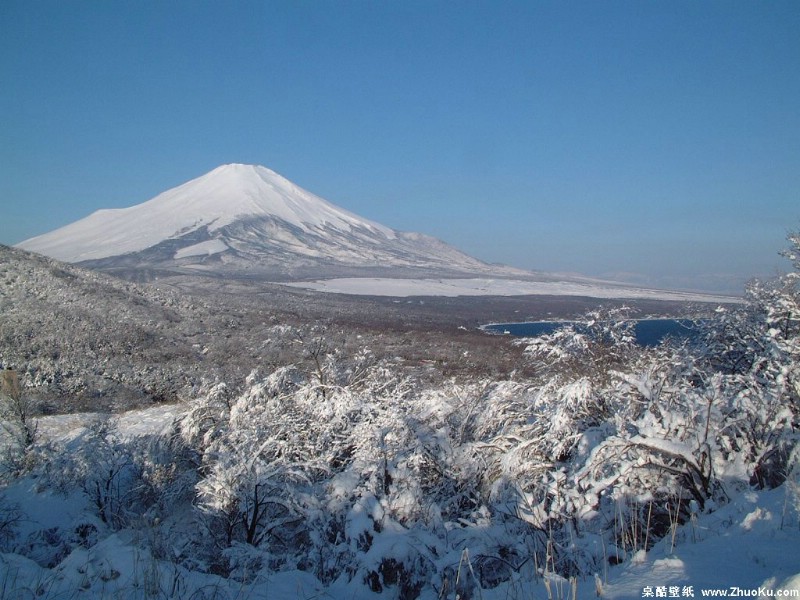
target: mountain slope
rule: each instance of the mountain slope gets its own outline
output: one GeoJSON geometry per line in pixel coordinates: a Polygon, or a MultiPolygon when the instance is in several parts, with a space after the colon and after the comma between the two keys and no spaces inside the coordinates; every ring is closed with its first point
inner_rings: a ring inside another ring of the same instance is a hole
{"type": "MultiPolygon", "coordinates": [[[[368,346],[376,357],[398,359],[419,377],[440,377],[426,366],[417,372],[421,360],[435,360],[448,365],[448,373],[519,371],[517,347],[508,350],[499,337],[466,332],[465,327],[489,320],[496,312],[466,303],[453,310],[450,303],[427,302],[410,307],[371,299],[340,299],[335,295],[313,295],[287,286],[248,280],[190,277],[178,277],[144,285],[0,244],[0,369],[15,368],[28,397],[44,412],[112,411],[195,396],[205,383],[223,381],[237,387],[252,370],[287,365],[311,365],[303,338],[326,340],[344,363],[368,346]],[[467,350],[472,360],[462,360],[467,350]]],[[[510,317],[518,304],[502,313],[510,317]]],[[[575,303],[563,303],[575,311],[575,303]]]]}
{"type": "Polygon", "coordinates": [[[354,274],[365,269],[371,274],[404,271],[411,273],[486,273],[497,268],[470,257],[438,240],[424,234],[400,232],[347,211],[299,187],[273,171],[261,166],[230,164],[218,168],[141,204],[122,209],[100,210],[83,219],[49,233],[22,242],[19,247],[65,261],[109,269],[120,268],[204,271],[221,274],[284,275],[354,274]]]}
{"type": "MultiPolygon", "coordinates": [[[[0,244],[0,368],[16,368],[26,391],[44,411],[67,412],[78,410],[114,410],[155,401],[174,400],[203,381],[237,372],[243,358],[231,352],[224,337],[239,334],[238,312],[221,312],[199,299],[150,286],[143,286],[0,244]]],[[[269,323],[270,314],[257,314],[251,321],[269,323]]],[[[258,328],[248,322],[247,332],[258,328]]]]}

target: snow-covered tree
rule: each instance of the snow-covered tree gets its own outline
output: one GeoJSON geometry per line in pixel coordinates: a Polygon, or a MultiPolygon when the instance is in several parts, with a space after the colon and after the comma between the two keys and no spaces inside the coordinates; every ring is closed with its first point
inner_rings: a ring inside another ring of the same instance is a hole
{"type": "Polygon", "coordinates": [[[140,470],[129,442],[121,439],[113,420],[98,418],[92,422],[78,435],[61,447],[52,449],[50,460],[45,467],[49,480],[61,491],[67,495],[77,486],[95,508],[97,515],[103,523],[113,529],[121,528],[129,522],[130,518],[139,508],[139,497],[141,481],[140,470]]]}
{"type": "Polygon", "coordinates": [[[0,371],[0,424],[8,438],[6,449],[6,461],[13,471],[18,469],[20,461],[32,448],[36,439],[37,423],[34,417],[35,407],[33,400],[22,391],[16,370],[8,368],[0,371]]]}

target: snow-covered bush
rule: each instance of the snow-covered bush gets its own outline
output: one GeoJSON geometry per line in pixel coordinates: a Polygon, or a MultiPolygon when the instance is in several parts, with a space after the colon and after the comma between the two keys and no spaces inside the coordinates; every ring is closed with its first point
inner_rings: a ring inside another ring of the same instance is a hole
{"type": "Polygon", "coordinates": [[[0,373],[0,432],[0,451],[3,455],[2,459],[4,471],[9,471],[12,476],[24,468],[27,456],[32,450],[36,437],[37,423],[34,417],[35,409],[35,403],[21,388],[17,373],[11,369],[2,369],[0,373]]]}
{"type": "Polygon", "coordinates": [[[19,505],[15,503],[7,501],[5,497],[0,496],[0,551],[8,551],[10,545],[16,536],[16,529],[21,520],[24,518],[24,514],[19,505]]]}
{"type": "Polygon", "coordinates": [[[614,534],[602,543],[624,547],[624,556],[653,544],[675,522],[689,518],[694,511],[726,501],[726,485],[745,485],[750,476],[756,484],[773,486],[782,483],[790,453],[797,443],[798,411],[798,294],[796,273],[769,284],[755,284],[749,289],[748,304],[740,311],[721,312],[718,319],[707,323],[706,345],[668,342],[652,349],[635,346],[630,328],[615,315],[610,319],[591,313],[586,321],[522,343],[537,370],[536,378],[523,394],[504,400],[505,407],[494,411],[514,414],[484,447],[492,476],[493,501],[513,507],[513,513],[532,527],[546,543],[542,555],[563,574],[590,570],[599,557],[575,556],[573,540],[578,536],[614,534]]]}
{"type": "Polygon", "coordinates": [[[521,389],[518,384],[481,382],[462,386],[453,382],[443,388],[420,389],[385,366],[374,363],[363,369],[350,385],[327,384],[324,396],[315,374],[289,366],[265,376],[251,375],[243,392],[231,399],[218,387],[193,404],[176,425],[176,435],[195,453],[198,478],[196,489],[197,518],[202,524],[193,548],[204,547],[205,562],[213,569],[247,581],[265,569],[303,569],[327,583],[341,578],[358,581],[374,590],[396,589],[402,597],[416,597],[424,583],[441,576],[439,563],[453,545],[467,544],[473,529],[483,530],[481,567],[488,580],[498,581],[497,574],[514,555],[524,562],[526,533],[511,530],[516,524],[492,525],[490,498],[491,479],[482,445],[515,415],[495,397],[513,399],[521,389]],[[504,546],[506,562],[488,560],[504,546]]]}
{"type": "Polygon", "coordinates": [[[635,322],[630,319],[631,310],[626,307],[592,310],[583,319],[560,328],[549,334],[521,341],[531,362],[540,367],[540,373],[542,381],[549,381],[554,375],[571,380],[587,377],[597,383],[605,383],[609,374],[619,367],[628,363],[640,350],[636,343],[635,330],[635,322]]]}
{"type": "Polygon", "coordinates": [[[128,524],[132,516],[141,510],[141,470],[131,445],[135,443],[121,439],[113,421],[106,418],[98,418],[87,426],[76,436],[61,447],[51,449],[51,457],[45,468],[47,474],[46,478],[60,493],[69,494],[77,486],[93,506],[101,522],[112,529],[119,529],[128,524]]]}
{"type": "MultiPolygon", "coordinates": [[[[335,536],[339,515],[329,516],[320,502],[319,494],[330,478],[347,468],[366,447],[372,453],[377,431],[360,433],[369,436],[366,440],[355,430],[372,420],[382,420],[377,402],[365,401],[374,394],[402,394],[400,381],[390,386],[391,377],[375,376],[365,379],[364,385],[341,388],[325,382],[325,394],[320,393],[320,383],[315,374],[310,382],[295,368],[286,366],[263,378],[253,375],[248,378],[248,386],[241,396],[221,402],[219,390],[214,390],[196,404],[177,425],[179,434],[198,453],[201,478],[197,485],[198,505],[212,543],[230,556],[232,547],[242,544],[264,549],[259,561],[277,566],[327,560],[318,552],[309,552],[314,538],[335,536]]],[[[316,570],[321,573],[327,568],[318,563],[316,570]]],[[[371,457],[367,464],[377,463],[376,457],[371,457]]],[[[259,553],[247,552],[251,559],[259,553]]]]}
{"type": "Polygon", "coordinates": [[[722,435],[727,439],[727,452],[739,454],[752,478],[752,482],[762,487],[774,487],[782,483],[786,475],[788,458],[800,439],[798,432],[800,428],[800,235],[792,233],[789,237],[790,247],[782,254],[791,260],[794,270],[771,281],[754,281],[747,287],[747,305],[743,310],[721,312],[718,318],[710,322],[704,351],[701,356],[711,370],[724,373],[725,396],[729,402],[726,428],[722,435]]]}

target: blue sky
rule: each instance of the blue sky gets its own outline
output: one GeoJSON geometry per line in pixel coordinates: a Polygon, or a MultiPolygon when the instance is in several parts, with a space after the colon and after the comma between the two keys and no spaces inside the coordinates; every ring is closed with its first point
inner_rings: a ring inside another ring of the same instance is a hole
{"type": "Polygon", "coordinates": [[[704,2],[396,1],[228,1],[4,0],[0,5],[0,165],[0,243],[13,244],[84,217],[96,209],[135,205],[226,162],[264,164],[329,201],[394,228],[432,234],[481,259],[532,269],[575,272],[672,287],[735,291],[750,275],[767,276],[789,266],[778,256],[787,232],[800,226],[800,2],[704,2]]]}

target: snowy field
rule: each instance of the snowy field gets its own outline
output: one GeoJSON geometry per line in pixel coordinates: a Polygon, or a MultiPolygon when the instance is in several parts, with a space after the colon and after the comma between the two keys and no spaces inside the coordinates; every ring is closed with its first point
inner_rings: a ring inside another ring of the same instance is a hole
{"type": "Polygon", "coordinates": [[[513,296],[536,295],[573,296],[616,299],[643,299],[719,303],[739,302],[740,298],[700,293],[659,290],[612,285],[595,282],[552,281],[548,282],[505,279],[472,278],[460,279],[403,279],[381,278],[336,278],[332,279],[282,284],[301,288],[332,293],[398,297],[421,296],[513,296]]]}
{"type": "MultiPolygon", "coordinates": [[[[800,523],[793,504],[799,491],[786,484],[772,491],[743,491],[727,505],[709,514],[700,514],[655,545],[649,552],[641,551],[628,563],[570,581],[554,575],[537,573],[533,564],[519,570],[510,581],[491,589],[476,590],[483,600],[583,599],[687,598],[719,596],[780,597],[800,597],[800,523]]],[[[0,554],[0,598],[215,598],[271,600],[324,598],[373,599],[398,597],[389,589],[375,595],[358,582],[340,579],[325,587],[310,573],[295,571],[273,573],[244,584],[213,575],[189,571],[172,561],[152,556],[151,549],[156,527],[116,530],[90,546],[74,549],[51,568],[44,568],[31,558],[11,553],[0,554]]],[[[87,519],[93,508],[82,494],[37,491],[37,480],[26,477],[6,489],[4,503],[22,506],[26,516],[20,527],[25,532],[64,530],[87,519]]],[[[125,413],[117,419],[119,435],[129,439],[163,433],[167,424],[187,410],[186,406],[173,405],[125,413]]],[[[85,432],[84,426],[100,416],[93,414],[43,417],[39,422],[39,430],[48,440],[69,444],[85,432]]],[[[459,565],[462,579],[471,578],[470,548],[453,548],[452,564],[459,565]]],[[[47,560],[46,553],[54,551],[43,539],[39,560],[47,560]]],[[[430,587],[419,596],[425,600],[438,598],[430,587]]]]}

